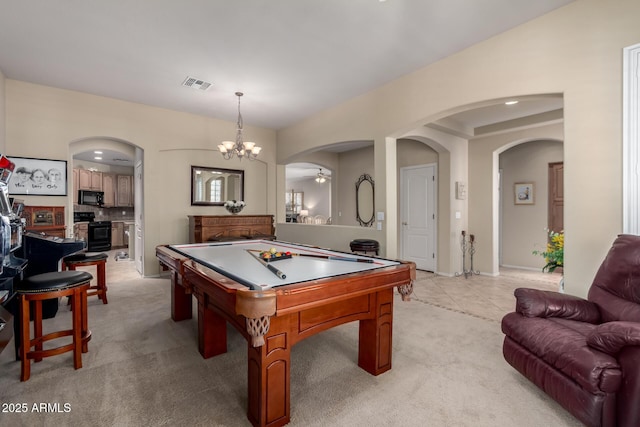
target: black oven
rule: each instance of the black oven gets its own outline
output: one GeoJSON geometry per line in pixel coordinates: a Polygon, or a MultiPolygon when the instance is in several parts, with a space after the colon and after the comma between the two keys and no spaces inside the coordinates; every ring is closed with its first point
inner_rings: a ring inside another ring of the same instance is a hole
{"type": "Polygon", "coordinates": [[[92,252],[96,252],[107,251],[111,249],[111,240],[112,226],[111,221],[92,221],[88,225],[87,251],[92,252]]]}

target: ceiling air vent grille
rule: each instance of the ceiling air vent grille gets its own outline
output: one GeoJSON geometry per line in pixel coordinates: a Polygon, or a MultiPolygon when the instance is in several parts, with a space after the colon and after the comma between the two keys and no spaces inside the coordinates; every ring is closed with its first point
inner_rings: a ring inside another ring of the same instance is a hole
{"type": "Polygon", "coordinates": [[[211,83],[194,77],[188,76],[182,84],[184,86],[189,87],[203,91],[206,91],[211,85],[211,83]]]}

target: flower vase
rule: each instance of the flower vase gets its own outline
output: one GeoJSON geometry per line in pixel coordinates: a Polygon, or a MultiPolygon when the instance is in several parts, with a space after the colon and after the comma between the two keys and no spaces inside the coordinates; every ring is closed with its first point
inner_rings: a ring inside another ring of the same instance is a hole
{"type": "Polygon", "coordinates": [[[235,215],[241,212],[243,208],[242,206],[225,206],[228,212],[235,215]]]}
{"type": "Polygon", "coordinates": [[[561,276],[561,278],[559,284],[559,291],[560,293],[564,293],[564,276],[561,276]]]}

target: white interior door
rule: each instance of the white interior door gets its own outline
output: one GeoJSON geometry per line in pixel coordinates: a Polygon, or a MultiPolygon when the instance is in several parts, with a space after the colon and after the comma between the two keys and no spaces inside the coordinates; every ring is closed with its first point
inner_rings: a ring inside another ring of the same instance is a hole
{"type": "Polygon", "coordinates": [[[401,168],[401,259],[415,262],[418,269],[429,271],[436,271],[436,219],[435,215],[436,209],[436,164],[401,168]]]}

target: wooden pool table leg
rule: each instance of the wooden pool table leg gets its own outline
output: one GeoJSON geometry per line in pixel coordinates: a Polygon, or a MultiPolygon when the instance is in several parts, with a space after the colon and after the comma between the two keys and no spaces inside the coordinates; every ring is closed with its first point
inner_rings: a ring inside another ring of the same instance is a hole
{"type": "Polygon", "coordinates": [[[172,270],[171,275],[171,290],[172,294],[171,305],[171,316],[174,321],[179,321],[193,318],[192,317],[192,294],[187,292],[186,288],[179,283],[179,276],[178,272],[172,270]]]}
{"type": "Polygon", "coordinates": [[[291,340],[288,334],[287,327],[290,316],[272,318],[269,333],[265,338],[265,344],[259,347],[254,347],[248,342],[248,419],[254,426],[267,427],[276,427],[286,425],[290,420],[290,364],[291,340]]]}
{"type": "Polygon", "coordinates": [[[198,301],[198,346],[200,354],[206,359],[227,352],[227,336],[226,319],[208,307],[209,297],[208,295],[200,292],[196,292],[196,297],[198,301]]]}
{"type": "Polygon", "coordinates": [[[358,364],[360,367],[373,375],[378,375],[391,369],[392,353],[393,293],[393,288],[380,291],[375,294],[375,302],[374,304],[375,314],[373,318],[360,321],[359,332],[359,347],[358,364]]]}

